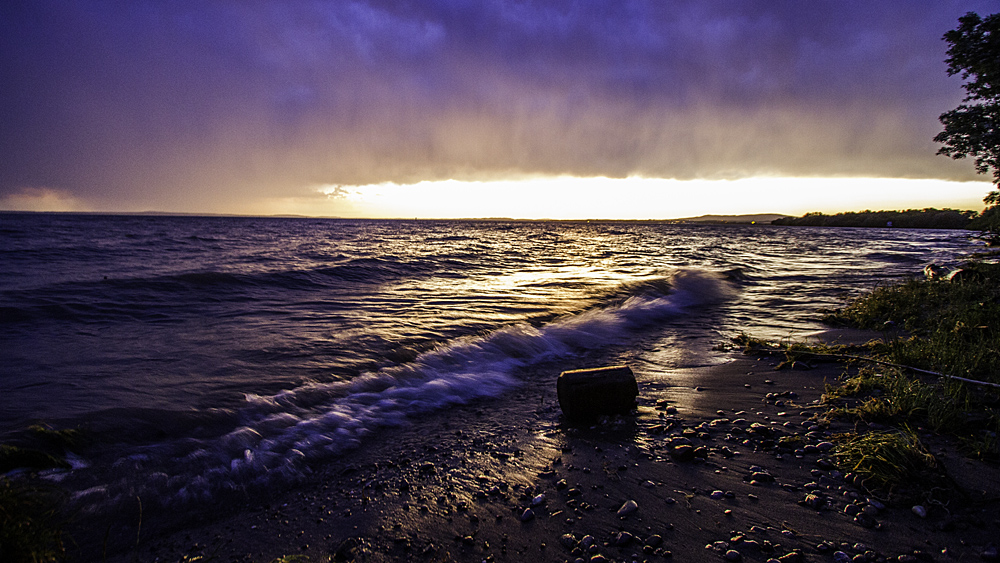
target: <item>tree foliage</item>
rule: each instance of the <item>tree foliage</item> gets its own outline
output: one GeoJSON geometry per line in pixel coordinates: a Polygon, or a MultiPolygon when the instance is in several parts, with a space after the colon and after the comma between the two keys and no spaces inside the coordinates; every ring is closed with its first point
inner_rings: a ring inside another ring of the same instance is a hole
{"type": "Polygon", "coordinates": [[[920,210],[886,211],[876,211],[846,212],[829,215],[818,212],[808,213],[798,218],[792,217],[782,218],[772,221],[773,225],[805,226],[885,228],[890,225],[895,228],[968,229],[970,222],[977,217],[977,212],[948,209],[925,208],[920,210]]]}
{"type": "MultiPolygon", "coordinates": [[[[998,188],[987,195],[984,201],[989,208],[984,215],[996,215],[995,209],[1000,201],[1000,14],[987,15],[984,19],[972,11],[959,18],[959,27],[945,33],[943,38],[950,46],[947,52],[948,76],[961,75],[966,95],[961,105],[939,117],[945,129],[933,139],[943,145],[937,153],[956,159],[973,157],[977,173],[987,174],[992,168],[993,182],[998,188]]],[[[996,237],[1000,230],[993,220],[983,226],[996,237]]]]}

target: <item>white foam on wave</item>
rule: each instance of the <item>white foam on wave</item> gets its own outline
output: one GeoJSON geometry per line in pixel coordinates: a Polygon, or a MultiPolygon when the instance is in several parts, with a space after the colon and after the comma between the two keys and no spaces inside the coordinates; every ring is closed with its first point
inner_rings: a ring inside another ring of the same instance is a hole
{"type": "Polygon", "coordinates": [[[637,330],[685,312],[688,307],[722,301],[733,296],[734,291],[721,275],[698,271],[678,271],[672,278],[673,291],[667,294],[633,296],[616,305],[590,310],[537,328],[527,324],[512,325],[485,335],[466,338],[420,355],[413,362],[384,369],[346,381],[326,383],[313,382],[269,396],[248,395],[240,414],[242,426],[214,440],[190,440],[177,468],[189,476],[156,480],[159,496],[180,502],[209,499],[217,490],[237,490],[295,480],[307,473],[311,461],[335,456],[362,444],[366,436],[377,429],[406,424],[409,417],[482,398],[497,396],[517,385],[517,369],[619,342],[637,330]]]}

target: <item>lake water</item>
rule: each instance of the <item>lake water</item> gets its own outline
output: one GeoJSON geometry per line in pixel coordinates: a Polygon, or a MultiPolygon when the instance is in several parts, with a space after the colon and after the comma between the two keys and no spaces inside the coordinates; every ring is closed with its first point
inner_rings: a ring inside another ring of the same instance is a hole
{"type": "Polygon", "coordinates": [[[314,465],[364,446],[373,431],[425,416],[445,416],[447,406],[506,394],[526,381],[557,376],[559,370],[628,362],[638,374],[720,362],[711,347],[741,331],[772,338],[821,328],[818,311],[879,284],[918,274],[925,263],[952,264],[973,247],[964,231],[812,228],[612,222],[398,221],[277,218],[111,216],[9,213],[0,215],[0,439],[35,423],[87,429],[99,444],[70,456],[75,469],[49,474],[71,489],[81,506],[97,509],[139,495],[167,506],[210,500],[225,492],[283,486],[298,480],[314,465]]]}

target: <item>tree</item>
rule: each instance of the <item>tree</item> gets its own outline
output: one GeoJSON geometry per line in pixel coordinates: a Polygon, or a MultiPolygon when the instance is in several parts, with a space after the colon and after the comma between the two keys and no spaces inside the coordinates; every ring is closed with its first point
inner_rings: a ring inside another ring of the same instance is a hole
{"type": "Polygon", "coordinates": [[[1000,244],[1000,142],[1000,14],[987,15],[984,19],[972,11],[959,18],[959,27],[946,33],[943,38],[950,46],[947,52],[948,76],[961,75],[966,96],[957,108],[943,114],[939,118],[945,129],[934,137],[934,142],[944,143],[937,153],[956,159],[973,157],[977,173],[987,174],[992,168],[993,182],[997,188],[984,197],[987,208],[979,219],[969,227],[984,230],[984,238],[992,244],[1000,244]]]}

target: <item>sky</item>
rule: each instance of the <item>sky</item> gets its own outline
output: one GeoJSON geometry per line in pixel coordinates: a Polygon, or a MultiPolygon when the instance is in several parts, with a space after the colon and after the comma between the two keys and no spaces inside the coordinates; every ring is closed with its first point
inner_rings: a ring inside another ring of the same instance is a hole
{"type": "Polygon", "coordinates": [[[0,209],[15,210],[229,213],[369,217],[672,218],[705,214],[838,212],[851,210],[944,207],[979,210],[991,185],[987,176],[976,175],[971,162],[936,156],[937,117],[962,101],[961,77],[947,77],[943,36],[965,12],[993,13],[996,1],[920,0],[585,0],[575,1],[373,0],[5,0],[0,12],[0,209]]]}

